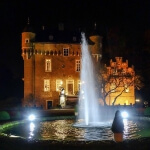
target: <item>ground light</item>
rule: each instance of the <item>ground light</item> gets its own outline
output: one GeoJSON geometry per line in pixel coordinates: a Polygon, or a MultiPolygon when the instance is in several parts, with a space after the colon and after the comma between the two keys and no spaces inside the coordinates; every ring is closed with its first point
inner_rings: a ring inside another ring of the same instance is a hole
{"type": "Polygon", "coordinates": [[[34,114],[30,114],[32,115],[29,115],[28,119],[31,121],[35,120],[36,118],[34,114]]]}
{"type": "Polygon", "coordinates": [[[121,113],[121,114],[124,119],[127,118],[128,118],[128,113],[124,111],[124,112],[121,113]]]}

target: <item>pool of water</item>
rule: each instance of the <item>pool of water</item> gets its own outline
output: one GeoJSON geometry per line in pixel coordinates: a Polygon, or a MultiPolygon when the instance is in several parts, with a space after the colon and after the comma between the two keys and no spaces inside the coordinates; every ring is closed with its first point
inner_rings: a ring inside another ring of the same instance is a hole
{"type": "MultiPolygon", "coordinates": [[[[110,124],[106,126],[94,127],[78,127],[74,126],[74,120],[69,119],[71,120],[63,120],[43,121],[39,121],[31,122],[27,121],[23,123],[21,123],[8,127],[1,131],[1,133],[3,133],[8,136],[13,137],[21,137],[26,139],[30,139],[51,140],[56,140],[77,141],[90,141],[109,140],[113,140],[113,134],[111,130],[111,122],[110,124]]],[[[124,127],[125,125],[124,132],[124,139],[132,139],[142,137],[150,137],[150,126],[148,121],[140,121],[124,120],[124,127]]]]}

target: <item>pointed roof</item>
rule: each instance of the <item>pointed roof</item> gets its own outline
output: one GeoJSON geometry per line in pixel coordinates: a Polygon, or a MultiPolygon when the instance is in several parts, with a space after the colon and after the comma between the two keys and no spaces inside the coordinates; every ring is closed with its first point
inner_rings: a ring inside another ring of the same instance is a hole
{"type": "Polygon", "coordinates": [[[27,24],[23,30],[23,32],[33,32],[34,34],[34,31],[31,25],[30,26],[30,21],[28,16],[28,20],[27,24]]]}
{"type": "Polygon", "coordinates": [[[90,35],[91,36],[95,36],[93,35],[97,36],[95,35],[100,35],[100,33],[97,28],[97,24],[95,22],[94,27],[94,28],[90,35]]]}

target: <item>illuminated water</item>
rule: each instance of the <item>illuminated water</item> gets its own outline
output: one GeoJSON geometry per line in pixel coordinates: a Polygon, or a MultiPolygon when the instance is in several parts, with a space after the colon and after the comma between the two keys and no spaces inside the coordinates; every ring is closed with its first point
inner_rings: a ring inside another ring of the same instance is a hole
{"type": "MultiPolygon", "coordinates": [[[[28,139],[53,140],[57,140],[76,141],[90,141],[109,140],[113,140],[113,134],[111,130],[111,126],[96,127],[90,128],[91,127],[81,128],[77,127],[79,128],[73,126],[74,122],[74,120],[54,120],[56,121],[31,122],[21,123],[5,129],[1,132],[7,134],[7,136],[14,137],[20,137],[28,139]]],[[[149,122],[126,120],[124,120],[125,129],[124,132],[124,139],[132,139],[142,137],[146,137],[150,136],[150,129],[149,122]]]]}
{"type": "Polygon", "coordinates": [[[95,79],[95,74],[96,74],[94,70],[95,70],[93,63],[92,58],[84,33],[82,33],[82,42],[81,46],[82,54],[81,64],[80,81],[81,79],[80,90],[78,112],[79,113],[78,118],[78,120],[82,120],[82,125],[84,125],[84,123],[87,127],[90,123],[90,125],[98,124],[96,123],[100,122],[100,112],[98,99],[98,95],[95,89],[96,85],[95,84],[96,80],[95,79]]]}

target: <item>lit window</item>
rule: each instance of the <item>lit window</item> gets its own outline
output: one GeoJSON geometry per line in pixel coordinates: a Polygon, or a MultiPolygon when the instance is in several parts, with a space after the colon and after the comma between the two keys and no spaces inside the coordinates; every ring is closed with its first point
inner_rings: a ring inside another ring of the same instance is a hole
{"type": "Polygon", "coordinates": [[[29,38],[26,38],[25,41],[25,43],[29,43],[29,38]]]}
{"type": "Polygon", "coordinates": [[[76,60],[76,71],[79,72],[80,70],[80,60],[76,60]]]}
{"type": "Polygon", "coordinates": [[[65,56],[69,56],[69,49],[68,48],[64,48],[63,51],[63,55],[65,56]]]}
{"type": "Polygon", "coordinates": [[[125,86],[125,92],[128,93],[129,92],[129,88],[126,84],[125,86]]]}
{"type": "Polygon", "coordinates": [[[50,90],[50,80],[48,79],[44,79],[44,92],[49,92],[50,90]]]}
{"type": "Polygon", "coordinates": [[[45,71],[47,72],[51,72],[51,59],[45,59],[45,71]]]}
{"type": "Polygon", "coordinates": [[[60,91],[62,87],[63,81],[61,80],[56,80],[56,91],[60,91]]]}

